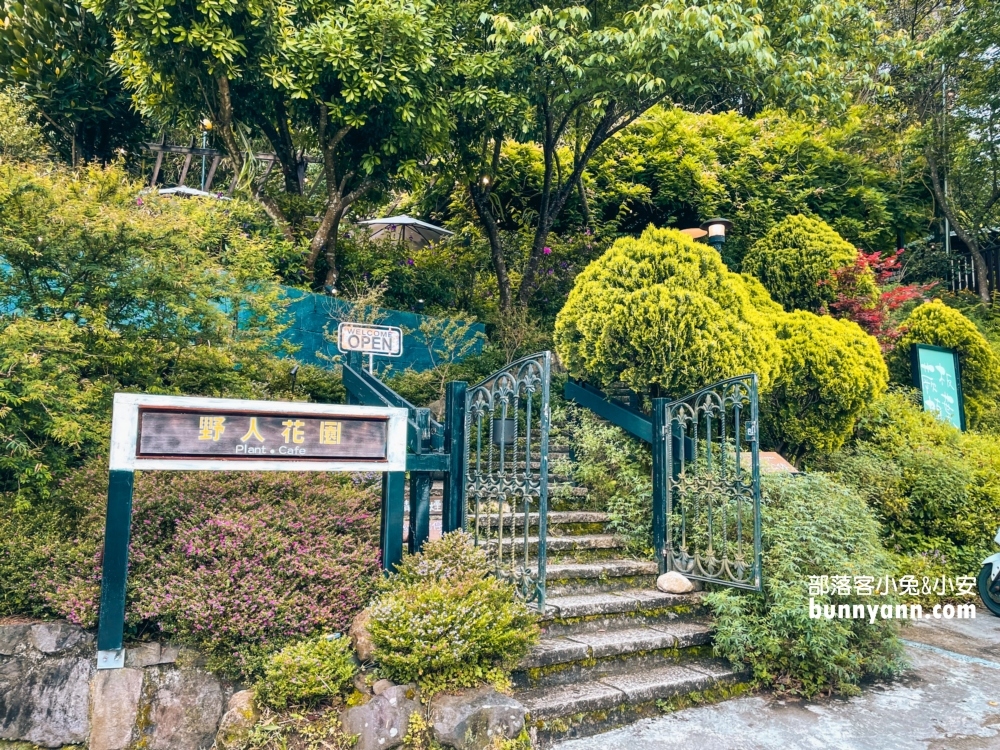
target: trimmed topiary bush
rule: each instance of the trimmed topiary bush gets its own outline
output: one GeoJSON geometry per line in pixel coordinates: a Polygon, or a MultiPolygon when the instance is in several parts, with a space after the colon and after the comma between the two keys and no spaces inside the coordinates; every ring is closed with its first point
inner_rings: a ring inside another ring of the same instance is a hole
{"type": "Polygon", "coordinates": [[[512,584],[484,574],[485,556],[473,547],[471,537],[461,532],[453,532],[426,544],[424,551],[403,562],[400,573],[389,577],[389,589],[372,606],[369,628],[380,673],[398,683],[417,683],[426,697],[446,689],[475,686],[488,682],[500,688],[507,686],[510,672],[538,639],[539,632],[534,616],[524,604],[517,600],[512,584]]]}
{"type": "MultiPolygon", "coordinates": [[[[857,256],[857,250],[824,221],[801,215],[791,215],[774,225],[766,235],[753,245],[743,260],[742,269],[758,278],[774,300],[786,310],[806,310],[817,312],[837,299],[835,271],[853,265],[857,256]]],[[[873,275],[869,275],[864,284],[877,294],[873,275]]]]}
{"type": "Polygon", "coordinates": [[[891,373],[896,381],[908,385],[912,383],[910,360],[910,346],[919,343],[956,349],[960,361],[962,386],[968,422],[971,427],[976,427],[983,416],[993,408],[1000,397],[1000,358],[972,322],[961,313],[937,299],[917,307],[902,325],[904,333],[889,358],[891,373]]]}
{"type": "Polygon", "coordinates": [[[274,709],[280,710],[289,706],[312,707],[323,701],[338,697],[349,686],[357,669],[353,660],[348,638],[329,635],[289,645],[269,658],[264,669],[264,677],[255,684],[255,694],[262,704],[274,709]]]}
{"type": "Polygon", "coordinates": [[[765,434],[769,442],[781,452],[797,457],[813,452],[828,452],[838,449],[850,435],[859,413],[887,388],[888,373],[877,340],[852,322],[800,311],[777,317],[776,328],[783,354],[773,390],[766,396],[767,402],[762,411],[765,434]]]}
{"type": "Polygon", "coordinates": [[[756,371],[763,389],[768,389],[779,350],[767,315],[758,309],[744,279],[726,268],[717,252],[679,232],[651,227],[638,238],[622,238],[578,275],[566,304],[556,319],[554,342],[562,362],[572,375],[606,385],[619,380],[640,391],[651,385],[668,395],[681,396],[724,378],[756,371]]]}
{"type": "MultiPolygon", "coordinates": [[[[879,527],[863,500],[850,490],[822,474],[809,474],[799,477],[770,475],[764,478],[763,533],[764,592],[713,591],[705,598],[715,614],[715,653],[750,671],[758,684],[789,694],[811,696],[821,693],[857,694],[862,679],[891,677],[901,669],[902,647],[892,620],[810,618],[810,598],[816,606],[864,603],[865,597],[827,593],[810,596],[810,576],[850,576],[885,577],[894,573],[892,559],[879,542],[879,527]]],[[[871,604],[896,604],[892,595],[871,597],[871,604]]]]}

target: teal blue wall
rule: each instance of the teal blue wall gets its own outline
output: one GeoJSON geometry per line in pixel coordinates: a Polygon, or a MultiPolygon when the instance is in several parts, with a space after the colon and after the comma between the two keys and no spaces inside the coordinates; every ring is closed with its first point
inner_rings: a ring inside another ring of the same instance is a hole
{"type": "MultiPolygon", "coordinates": [[[[286,310],[289,327],[282,335],[282,339],[300,347],[293,356],[301,362],[331,368],[330,359],[339,355],[336,344],[326,337],[335,334],[339,322],[349,319],[351,304],[336,298],[285,287],[285,291],[291,301],[286,310]]],[[[431,318],[419,314],[380,308],[378,324],[401,327],[404,332],[402,357],[375,357],[376,372],[390,364],[393,372],[400,372],[410,369],[422,371],[433,367],[427,344],[418,332],[416,336],[407,331],[417,332],[422,322],[431,318]]],[[[479,322],[470,326],[467,337],[478,338],[467,354],[477,354],[481,352],[485,327],[479,322]]],[[[439,348],[442,343],[439,339],[431,345],[439,348]]]]}

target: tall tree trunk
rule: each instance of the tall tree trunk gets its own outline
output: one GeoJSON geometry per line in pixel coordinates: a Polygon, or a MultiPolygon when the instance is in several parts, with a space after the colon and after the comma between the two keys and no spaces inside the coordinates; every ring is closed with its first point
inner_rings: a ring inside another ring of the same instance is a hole
{"type": "MultiPolygon", "coordinates": [[[[218,95],[218,110],[215,115],[214,119],[218,124],[218,132],[220,136],[237,175],[242,171],[245,161],[242,151],[239,147],[234,130],[232,101],[228,78],[219,75],[216,79],[218,95]]],[[[258,188],[254,188],[254,196],[261,204],[265,211],[289,242],[296,241],[286,218],[278,205],[258,188]]]]}
{"type": "Polygon", "coordinates": [[[957,235],[967,246],[971,254],[977,279],[978,293],[982,303],[989,306],[992,302],[991,290],[989,286],[989,275],[988,268],[977,237],[961,223],[948,200],[943,188],[939,173],[938,164],[932,149],[928,147],[925,152],[930,174],[932,190],[945,216],[957,235]]]}
{"type": "Polygon", "coordinates": [[[337,260],[336,250],[339,233],[339,227],[343,214],[342,210],[336,214],[327,239],[326,248],[327,272],[325,282],[325,287],[330,288],[335,288],[338,279],[337,260]]]}
{"type": "Polygon", "coordinates": [[[512,291],[503,251],[497,222],[492,212],[490,204],[489,189],[482,187],[478,181],[471,181],[468,186],[469,191],[474,207],[482,225],[486,231],[491,253],[491,260],[498,285],[501,310],[505,312],[511,309],[512,301],[512,291]]]}
{"type": "Polygon", "coordinates": [[[303,185],[301,179],[300,160],[296,153],[290,131],[287,112],[283,101],[277,97],[274,102],[274,120],[273,124],[264,112],[257,119],[258,123],[269,142],[278,160],[283,175],[285,192],[290,194],[299,195],[303,193],[303,185]]]}

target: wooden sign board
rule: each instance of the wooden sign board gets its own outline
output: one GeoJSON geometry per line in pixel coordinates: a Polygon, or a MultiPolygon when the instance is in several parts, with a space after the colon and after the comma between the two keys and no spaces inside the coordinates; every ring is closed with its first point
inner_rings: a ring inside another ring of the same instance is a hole
{"type": "Polygon", "coordinates": [[[342,353],[359,352],[373,355],[397,357],[402,355],[402,331],[399,327],[362,324],[350,322],[341,322],[338,327],[337,347],[342,353]]]}
{"type": "Polygon", "coordinates": [[[112,430],[111,470],[161,469],[165,470],[405,471],[406,410],[378,407],[123,394],[116,394],[112,430]]]}

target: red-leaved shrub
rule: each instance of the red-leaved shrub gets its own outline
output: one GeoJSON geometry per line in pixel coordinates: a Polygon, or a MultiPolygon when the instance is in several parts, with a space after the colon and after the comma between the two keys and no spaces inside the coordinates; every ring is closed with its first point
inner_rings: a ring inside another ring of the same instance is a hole
{"type": "MultiPolygon", "coordinates": [[[[262,657],[293,639],[320,632],[345,631],[354,615],[368,602],[379,574],[377,484],[371,476],[327,474],[241,473],[138,473],[135,484],[126,617],[131,636],[153,631],[199,646],[214,658],[216,667],[245,678],[259,671],[262,657]]],[[[40,575],[40,593],[55,612],[83,626],[94,626],[97,620],[107,472],[90,466],[69,478],[61,491],[75,494],[75,505],[84,508],[73,553],[40,575]]]]}

